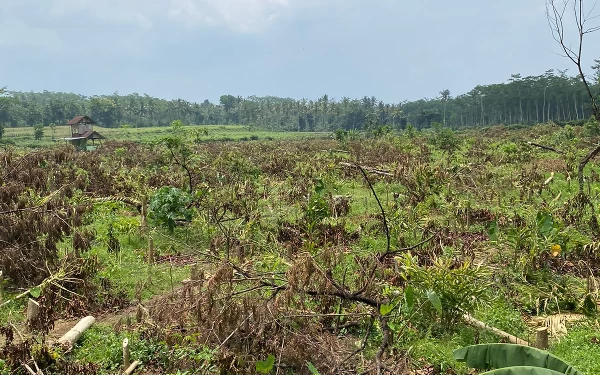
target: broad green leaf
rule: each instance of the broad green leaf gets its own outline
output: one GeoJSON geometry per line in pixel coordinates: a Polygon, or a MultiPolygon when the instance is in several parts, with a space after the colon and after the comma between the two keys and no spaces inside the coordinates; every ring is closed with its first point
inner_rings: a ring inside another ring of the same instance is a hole
{"type": "Polygon", "coordinates": [[[317,369],[312,363],[307,361],[306,363],[308,370],[312,373],[310,374],[316,375],[320,375],[320,373],[317,369]]]}
{"type": "Polygon", "coordinates": [[[275,356],[271,354],[271,355],[268,356],[266,360],[262,361],[257,361],[255,365],[256,367],[256,371],[260,373],[265,374],[269,373],[273,368],[275,363],[275,356]]]}
{"type": "MultiPolygon", "coordinates": [[[[573,375],[584,375],[582,373],[565,362],[561,359],[543,350],[525,346],[513,344],[499,344],[483,344],[464,347],[456,350],[453,353],[455,359],[460,362],[466,362],[467,366],[477,369],[484,370],[488,370],[494,368],[498,369],[516,366],[530,366],[543,368],[555,371],[560,374],[573,375]]],[[[511,374],[522,374],[519,372],[515,372],[511,374]]]]}
{"type": "Polygon", "coordinates": [[[499,229],[497,221],[493,221],[490,225],[488,229],[488,234],[491,242],[496,242],[498,241],[498,235],[499,229]]]}
{"type": "Polygon", "coordinates": [[[554,223],[552,216],[549,214],[541,212],[539,212],[536,217],[538,229],[539,233],[547,237],[553,229],[554,223]]]}
{"type": "Polygon", "coordinates": [[[415,296],[414,289],[412,286],[409,285],[405,287],[404,291],[404,295],[406,308],[408,311],[412,311],[414,307],[415,300],[415,296]]]}
{"type": "Polygon", "coordinates": [[[440,299],[436,292],[432,290],[428,290],[427,293],[427,297],[428,299],[431,303],[438,313],[440,315],[442,315],[442,304],[440,299]]]}
{"type": "Polygon", "coordinates": [[[564,375],[562,373],[548,369],[538,367],[530,366],[512,366],[514,367],[509,367],[495,370],[483,373],[480,375],[564,375]]]}
{"type": "Polygon", "coordinates": [[[380,305],[380,309],[379,310],[381,315],[384,316],[389,314],[394,308],[394,304],[392,303],[388,304],[384,304],[380,305]]]}
{"type": "Polygon", "coordinates": [[[34,298],[39,298],[41,294],[41,289],[39,286],[35,286],[37,287],[32,288],[29,290],[29,294],[34,298]]]}
{"type": "Polygon", "coordinates": [[[315,193],[319,195],[321,195],[325,188],[324,182],[319,178],[316,179],[315,189],[315,193]]]}
{"type": "Polygon", "coordinates": [[[403,325],[391,322],[388,321],[388,326],[392,332],[397,333],[402,326],[403,325]]]}

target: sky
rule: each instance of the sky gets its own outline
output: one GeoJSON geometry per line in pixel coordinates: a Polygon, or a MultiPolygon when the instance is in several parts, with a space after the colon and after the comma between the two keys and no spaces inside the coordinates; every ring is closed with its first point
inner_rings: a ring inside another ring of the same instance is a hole
{"type": "MultiPolygon", "coordinates": [[[[15,91],[59,91],[90,95],[143,93],[162,98],[217,102],[221,94],[267,96],[316,99],[326,94],[335,99],[371,96],[390,103],[437,97],[441,90],[449,89],[453,96],[468,92],[477,85],[506,82],[511,74],[540,75],[549,69],[567,69],[573,75],[576,67],[562,56],[547,24],[544,0],[420,0],[416,1],[396,0],[0,0],[0,86],[15,91]]],[[[586,36],[584,47],[584,65],[589,68],[600,55],[600,32],[586,36]]]]}

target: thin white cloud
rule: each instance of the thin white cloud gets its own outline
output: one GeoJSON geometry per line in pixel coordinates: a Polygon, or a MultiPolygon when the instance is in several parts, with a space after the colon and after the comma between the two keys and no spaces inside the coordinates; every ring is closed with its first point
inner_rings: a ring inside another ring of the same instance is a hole
{"type": "Polygon", "coordinates": [[[158,26],[176,27],[180,25],[190,28],[203,27],[219,27],[242,33],[259,33],[266,30],[276,22],[290,15],[294,12],[324,4],[317,0],[46,0],[38,6],[32,7],[28,0],[10,1],[0,0],[0,24],[5,20],[15,20],[32,25],[50,23],[67,25],[76,22],[84,23],[88,21],[98,22],[108,27],[112,25],[137,27],[145,30],[158,26]]]}
{"type": "Polygon", "coordinates": [[[161,11],[164,12],[164,1],[138,0],[52,0],[50,3],[50,14],[56,17],[67,19],[71,17],[82,17],[94,19],[113,24],[127,25],[131,25],[147,29],[152,27],[154,23],[154,19],[161,11]]]}
{"type": "Polygon", "coordinates": [[[222,26],[238,32],[247,33],[254,33],[264,31],[284,12],[289,8],[291,0],[171,0],[171,8],[169,14],[172,19],[183,22],[187,27],[202,26],[222,26]]]}

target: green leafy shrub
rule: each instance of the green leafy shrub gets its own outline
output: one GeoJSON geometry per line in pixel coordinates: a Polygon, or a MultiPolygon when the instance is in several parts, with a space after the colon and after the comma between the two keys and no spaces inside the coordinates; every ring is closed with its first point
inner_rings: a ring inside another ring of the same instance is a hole
{"type": "Polygon", "coordinates": [[[522,228],[513,227],[508,230],[507,237],[507,242],[514,250],[514,261],[517,266],[521,268],[523,273],[529,273],[533,270],[540,268],[543,264],[542,260],[559,256],[565,253],[569,247],[571,241],[569,233],[565,229],[564,224],[551,214],[544,211],[539,211],[536,215],[534,220],[529,221],[527,226],[522,228]]]}
{"type": "Polygon", "coordinates": [[[461,139],[453,132],[451,128],[445,127],[439,123],[432,123],[433,134],[430,139],[431,143],[436,146],[440,149],[449,153],[451,153],[459,149],[461,145],[461,139]]]}
{"type": "Polygon", "coordinates": [[[152,196],[149,207],[150,212],[149,217],[154,220],[160,225],[167,227],[170,232],[173,232],[178,219],[183,219],[187,221],[191,220],[193,215],[193,211],[187,207],[193,202],[191,196],[187,193],[175,187],[170,186],[166,186],[161,188],[152,196]]]}
{"type": "Polygon", "coordinates": [[[315,225],[321,222],[325,218],[330,216],[330,209],[329,204],[323,193],[325,188],[323,181],[321,179],[317,179],[313,195],[312,193],[310,197],[304,213],[304,217],[308,225],[315,225]]]}
{"type": "Polygon", "coordinates": [[[590,118],[584,125],[584,131],[586,135],[592,137],[599,136],[600,134],[600,127],[598,123],[595,118],[590,118]]]}
{"type": "MultiPolygon", "coordinates": [[[[397,258],[403,271],[403,277],[415,288],[417,300],[423,301],[432,299],[432,295],[436,294],[441,303],[441,310],[440,327],[443,331],[450,330],[462,318],[463,314],[472,312],[481,306],[488,305],[491,300],[488,290],[491,284],[487,268],[472,266],[468,261],[457,265],[451,257],[441,257],[435,260],[431,268],[419,265],[417,258],[407,253],[402,257],[397,258]]],[[[422,313],[416,319],[416,323],[428,324],[434,321],[440,310],[435,303],[426,304],[422,301],[416,305],[423,305],[422,313]]]]}
{"type": "Polygon", "coordinates": [[[348,139],[348,131],[347,131],[343,129],[336,129],[334,133],[333,134],[334,139],[337,141],[342,143],[347,141],[348,139]]]}
{"type": "Polygon", "coordinates": [[[38,124],[34,126],[34,139],[36,140],[40,140],[43,138],[44,132],[44,128],[43,124],[38,124]]]}

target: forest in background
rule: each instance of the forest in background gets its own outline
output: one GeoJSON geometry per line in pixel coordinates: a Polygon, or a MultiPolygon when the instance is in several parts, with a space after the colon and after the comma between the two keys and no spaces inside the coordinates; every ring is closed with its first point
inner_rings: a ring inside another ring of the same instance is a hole
{"type": "MultiPolygon", "coordinates": [[[[386,125],[396,129],[404,129],[408,123],[419,129],[428,127],[435,123],[445,124],[454,128],[486,126],[498,124],[530,124],[551,121],[558,122],[582,122],[591,116],[590,100],[578,76],[569,76],[566,71],[547,70],[543,75],[523,77],[519,74],[514,74],[504,83],[477,86],[467,93],[455,96],[448,90],[441,90],[438,97],[395,103],[386,103],[374,97],[364,97],[360,99],[342,98],[338,100],[325,95],[316,100],[250,96],[246,98],[232,95],[222,95],[216,104],[206,100],[201,103],[191,102],[181,99],[167,100],[141,94],[85,96],[71,93],[47,92],[20,92],[3,90],[0,99],[0,126],[5,127],[64,124],[76,115],[88,114],[104,127],[119,127],[126,124],[133,127],[166,126],[176,119],[190,125],[214,125],[241,124],[276,131],[330,131],[338,129],[371,130],[386,125]]],[[[592,88],[596,93],[600,92],[600,59],[596,59],[593,67],[592,88]]]]}

